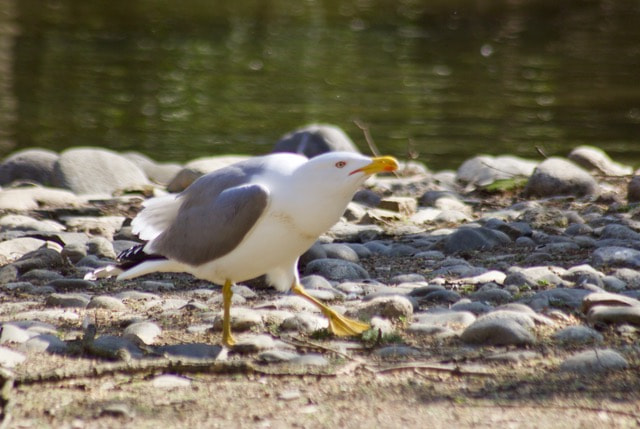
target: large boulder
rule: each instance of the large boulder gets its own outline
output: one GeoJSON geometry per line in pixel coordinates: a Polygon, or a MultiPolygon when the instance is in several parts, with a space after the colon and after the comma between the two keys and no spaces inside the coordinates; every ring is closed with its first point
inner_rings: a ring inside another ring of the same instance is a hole
{"type": "Polygon", "coordinates": [[[289,152],[302,154],[310,158],[331,151],[339,151],[360,152],[352,141],[340,128],[330,125],[326,125],[312,124],[294,131],[282,137],[275,145],[273,152],[289,152]]]}
{"type": "Polygon", "coordinates": [[[529,177],[533,172],[537,164],[535,161],[528,160],[513,156],[505,155],[496,157],[485,155],[479,155],[464,162],[458,169],[456,175],[456,180],[469,187],[486,186],[498,180],[506,179],[510,179],[514,177],[529,177]]]}
{"type": "Polygon", "coordinates": [[[21,181],[36,182],[45,185],[51,184],[55,164],[59,156],[57,153],[43,149],[28,149],[9,155],[0,165],[0,185],[6,185],[16,181],[21,181]]]}
{"type": "Polygon", "coordinates": [[[53,185],[59,187],[69,189],[77,194],[112,194],[117,190],[148,185],[149,181],[141,168],[125,157],[107,149],[85,147],[68,149],[61,153],[54,170],[53,185]]]}
{"type": "Polygon", "coordinates": [[[530,178],[525,188],[525,194],[529,196],[543,197],[560,196],[594,196],[598,191],[598,186],[596,180],[586,171],[566,159],[551,157],[539,164],[530,178]]]}

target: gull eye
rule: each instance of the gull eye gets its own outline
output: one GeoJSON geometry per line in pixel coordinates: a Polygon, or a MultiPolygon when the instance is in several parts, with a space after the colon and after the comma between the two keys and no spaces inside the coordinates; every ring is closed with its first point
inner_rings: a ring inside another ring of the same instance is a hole
{"type": "Polygon", "coordinates": [[[339,168],[343,168],[346,164],[346,162],[344,161],[338,161],[340,162],[336,162],[335,167],[339,168]]]}

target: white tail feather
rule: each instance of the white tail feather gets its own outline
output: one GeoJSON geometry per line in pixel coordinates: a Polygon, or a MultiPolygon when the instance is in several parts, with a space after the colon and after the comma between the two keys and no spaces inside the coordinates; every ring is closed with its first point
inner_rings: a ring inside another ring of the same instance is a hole
{"type": "Polygon", "coordinates": [[[147,200],[144,204],[144,208],[136,217],[132,222],[132,232],[138,235],[142,240],[150,241],[154,239],[160,234],[173,222],[176,217],[181,204],[181,199],[177,199],[177,195],[172,194],[167,196],[158,197],[147,200]]]}

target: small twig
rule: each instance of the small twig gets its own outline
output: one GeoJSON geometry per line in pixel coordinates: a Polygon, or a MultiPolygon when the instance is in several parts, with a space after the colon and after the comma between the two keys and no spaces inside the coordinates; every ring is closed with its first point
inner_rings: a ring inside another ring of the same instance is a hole
{"type": "Polygon", "coordinates": [[[544,158],[547,159],[548,157],[544,150],[541,146],[536,145],[535,148],[538,154],[544,158]]]}
{"type": "Polygon", "coordinates": [[[357,119],[353,121],[356,126],[361,130],[372,154],[376,156],[380,156],[380,153],[370,133],[368,125],[363,124],[360,120],[357,119]]]}
{"type": "Polygon", "coordinates": [[[455,375],[480,376],[492,376],[492,373],[480,371],[473,371],[465,370],[456,365],[446,365],[434,363],[418,362],[414,362],[412,363],[402,364],[375,370],[372,372],[379,373],[383,373],[408,370],[418,370],[416,369],[427,370],[437,372],[443,372],[455,375]]]}

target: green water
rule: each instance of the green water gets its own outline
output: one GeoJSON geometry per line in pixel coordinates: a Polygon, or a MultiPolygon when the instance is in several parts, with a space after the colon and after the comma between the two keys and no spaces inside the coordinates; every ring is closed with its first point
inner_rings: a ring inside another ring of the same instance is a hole
{"type": "Polygon", "coordinates": [[[598,145],[619,161],[640,167],[640,1],[621,0],[585,1],[448,1],[372,0],[340,1],[282,0],[90,1],[0,0],[0,157],[24,147],[44,147],[59,151],[75,145],[105,146],[119,151],[138,150],[160,161],[185,161],[200,156],[223,153],[265,154],[283,133],[311,122],[325,122],[341,126],[364,151],[368,150],[355,120],[368,125],[380,151],[404,158],[409,152],[435,170],[458,166],[463,160],[478,153],[513,154],[538,159],[537,145],[549,155],[563,155],[579,144],[598,145]]]}

